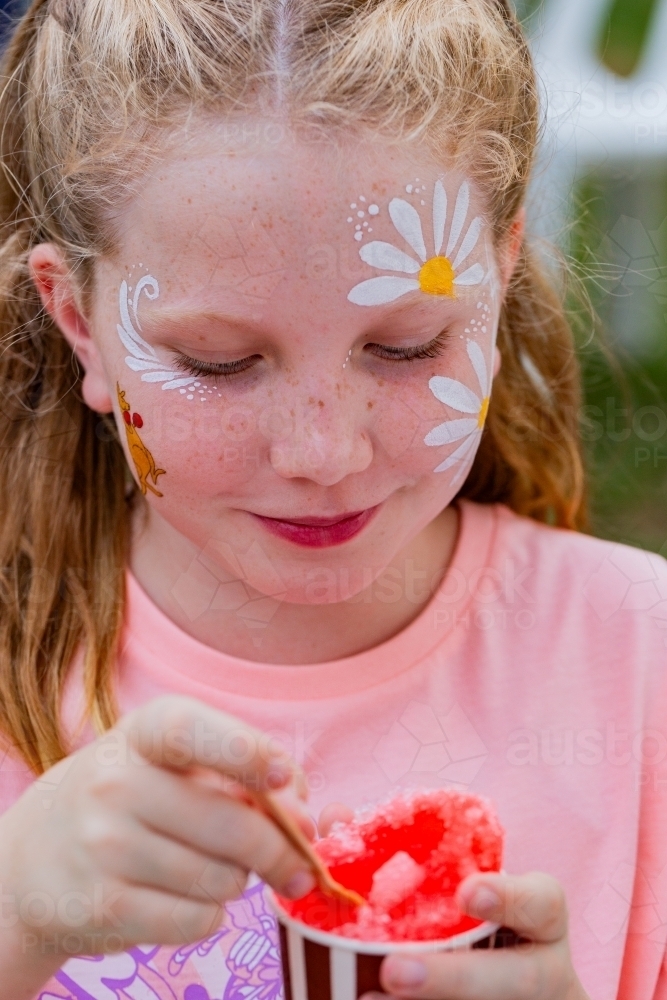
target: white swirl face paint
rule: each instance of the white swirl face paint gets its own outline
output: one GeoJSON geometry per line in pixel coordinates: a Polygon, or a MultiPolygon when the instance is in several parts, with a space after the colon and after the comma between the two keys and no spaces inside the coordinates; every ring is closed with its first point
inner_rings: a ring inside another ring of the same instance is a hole
{"type": "Polygon", "coordinates": [[[126,365],[133,371],[141,374],[141,381],[149,383],[162,383],[162,390],[176,389],[189,400],[199,399],[200,402],[206,402],[208,398],[215,395],[221,398],[221,393],[202,382],[192,375],[184,375],[182,371],[165,363],[150,344],[141,335],[141,325],[138,313],[142,293],[148,300],[155,301],[160,295],[158,280],[150,274],[146,274],[138,281],[134,290],[123,279],[119,292],[119,307],[121,323],[117,325],[118,336],[129,354],[125,358],[126,365]]]}
{"type": "MultiPolygon", "coordinates": [[[[437,180],[434,186],[432,210],[432,255],[427,248],[420,213],[413,205],[401,198],[393,198],[388,207],[389,215],[396,231],[413,251],[414,257],[389,242],[373,241],[361,247],[358,254],[363,261],[378,270],[401,272],[409,277],[390,275],[372,277],[354,286],[348,294],[348,301],[361,306],[373,306],[387,304],[413,291],[420,291],[425,294],[456,298],[457,289],[482,285],[490,280],[490,275],[479,262],[463,267],[478,245],[485,222],[480,215],[468,223],[470,200],[470,185],[466,180],[460,186],[452,214],[449,220],[447,195],[441,180],[437,180]]],[[[422,188],[415,192],[414,185],[406,185],[407,192],[421,194],[422,188]]]]}
{"type": "Polygon", "coordinates": [[[127,281],[123,280],[120,286],[119,297],[119,306],[121,321],[117,326],[118,336],[129,354],[125,359],[126,364],[133,372],[141,372],[141,380],[145,382],[162,383],[162,389],[174,389],[191,385],[193,381],[192,377],[184,377],[175,369],[167,367],[150,344],[144,340],[140,333],[141,327],[138,315],[138,309],[142,293],[150,300],[156,300],[159,296],[159,286],[157,281],[152,275],[146,275],[137,282],[131,303],[129,298],[130,292],[127,281]]]}

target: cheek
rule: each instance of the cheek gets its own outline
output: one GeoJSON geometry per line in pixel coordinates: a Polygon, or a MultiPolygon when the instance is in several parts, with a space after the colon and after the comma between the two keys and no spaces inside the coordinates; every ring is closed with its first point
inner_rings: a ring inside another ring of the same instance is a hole
{"type": "Polygon", "coordinates": [[[392,460],[399,465],[406,476],[413,477],[435,474],[434,489],[449,483],[456,485],[468,471],[478,449],[488,410],[496,358],[495,343],[498,315],[485,301],[474,303],[462,334],[456,334],[449,343],[446,355],[414,373],[383,400],[383,406],[376,419],[376,439],[392,460]]]}
{"type": "Polygon", "coordinates": [[[160,481],[163,487],[169,484],[168,494],[173,497],[219,492],[222,482],[226,491],[232,492],[248,482],[257,474],[266,456],[267,440],[260,427],[267,421],[260,409],[246,403],[231,403],[218,399],[202,402],[195,397],[190,401],[155,387],[144,385],[125,392],[125,401],[130,404],[130,410],[121,412],[119,430],[141,481],[141,466],[149,460],[141,455],[142,448],[149,452],[156,466],[162,469],[168,478],[160,481]]]}

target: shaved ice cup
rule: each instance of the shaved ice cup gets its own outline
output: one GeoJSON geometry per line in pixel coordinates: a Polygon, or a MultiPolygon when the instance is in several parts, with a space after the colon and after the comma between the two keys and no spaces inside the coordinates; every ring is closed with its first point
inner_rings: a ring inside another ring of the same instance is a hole
{"type": "Polygon", "coordinates": [[[382,961],[389,954],[418,954],[448,951],[501,947],[499,925],[485,922],[465,932],[440,940],[408,942],[367,941],[336,935],[311,926],[287,914],[273,892],[268,889],[270,901],[278,918],[285,1000],[356,1000],[368,992],[382,992],[379,975],[382,961]]]}
{"type": "Polygon", "coordinates": [[[391,954],[416,954],[504,947],[511,944],[506,929],[489,922],[479,922],[460,913],[452,900],[459,880],[472,871],[501,871],[504,832],[491,803],[469,792],[441,788],[404,790],[392,799],[360,810],[350,822],[333,826],[328,836],[319,841],[316,848],[335,879],[364,896],[370,909],[357,912],[352,904],[333,901],[317,888],[300,900],[288,901],[271,892],[269,897],[278,919],[286,1000],[356,1000],[367,992],[382,991],[378,975],[384,957],[391,954]],[[395,912],[403,902],[409,909],[395,912]],[[411,896],[417,908],[411,910],[411,896]]]}

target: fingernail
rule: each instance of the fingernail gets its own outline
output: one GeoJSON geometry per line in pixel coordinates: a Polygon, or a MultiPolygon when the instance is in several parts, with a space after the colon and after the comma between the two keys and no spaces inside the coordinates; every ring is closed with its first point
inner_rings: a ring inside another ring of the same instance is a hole
{"type": "Polygon", "coordinates": [[[485,885],[475,891],[468,902],[466,909],[470,915],[482,918],[487,919],[498,913],[501,905],[501,900],[497,893],[485,885]]]}
{"type": "Polygon", "coordinates": [[[291,780],[292,772],[288,767],[283,765],[273,764],[267,772],[266,777],[266,783],[267,787],[274,790],[282,788],[291,780]]]}
{"type": "Polygon", "coordinates": [[[305,871],[299,871],[291,878],[285,887],[284,894],[289,898],[296,899],[300,898],[310,892],[315,886],[315,880],[311,872],[305,871]]]}
{"type": "Polygon", "coordinates": [[[387,994],[382,994],[375,992],[372,993],[367,993],[358,999],[361,1000],[388,1000],[387,994]]]}
{"type": "Polygon", "coordinates": [[[387,962],[385,968],[385,976],[393,988],[413,988],[422,986],[427,979],[427,969],[423,963],[415,959],[399,958],[392,956],[387,962]]]}

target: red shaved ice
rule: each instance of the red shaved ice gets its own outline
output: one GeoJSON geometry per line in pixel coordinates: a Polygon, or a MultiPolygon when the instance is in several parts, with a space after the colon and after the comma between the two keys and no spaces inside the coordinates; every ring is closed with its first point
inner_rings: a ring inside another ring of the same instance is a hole
{"type": "Polygon", "coordinates": [[[328,867],[334,879],[363,896],[368,905],[356,907],[324,894],[318,887],[297,902],[280,897],[280,905],[290,916],[320,930],[357,940],[398,942],[441,940],[477,927],[482,922],[461,914],[453,898],[460,882],[473,872],[501,870],[504,833],[491,803],[473,794],[449,789],[406,792],[390,801],[357,814],[351,823],[335,823],[329,836],[313,845],[328,867]]]}

